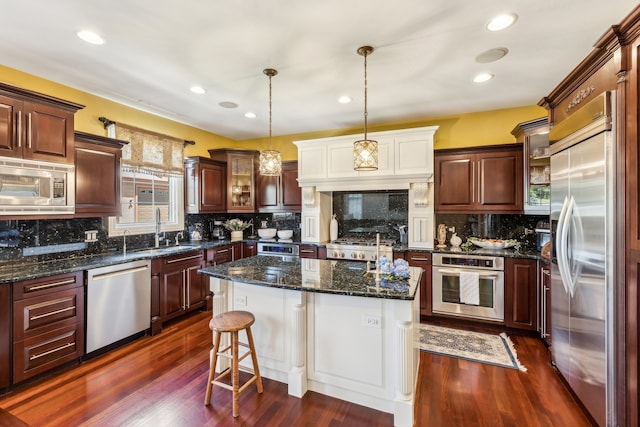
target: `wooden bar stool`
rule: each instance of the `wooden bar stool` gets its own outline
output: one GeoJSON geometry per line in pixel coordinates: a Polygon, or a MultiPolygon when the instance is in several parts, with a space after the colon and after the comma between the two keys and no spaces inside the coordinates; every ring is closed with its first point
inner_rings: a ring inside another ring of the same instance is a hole
{"type": "Polygon", "coordinates": [[[256,320],[252,313],[244,311],[230,311],[214,316],[208,325],[214,333],[214,340],[213,353],[210,359],[210,368],[205,399],[205,405],[210,405],[212,387],[214,384],[232,391],[233,401],[233,417],[237,417],[239,413],[239,393],[255,381],[258,393],[264,392],[251,330],[251,326],[256,320]],[[231,366],[215,377],[215,369],[218,356],[227,357],[231,362],[231,366]],[[230,332],[231,338],[231,344],[220,350],[221,334],[230,332]],[[250,372],[253,376],[239,387],[239,370],[250,372]],[[238,366],[239,362],[250,354],[252,359],[253,369],[238,366]],[[238,342],[238,332],[245,329],[248,343],[238,342]],[[231,386],[219,380],[231,373],[231,386]],[[238,354],[239,346],[247,347],[248,351],[241,355],[238,354]]]}

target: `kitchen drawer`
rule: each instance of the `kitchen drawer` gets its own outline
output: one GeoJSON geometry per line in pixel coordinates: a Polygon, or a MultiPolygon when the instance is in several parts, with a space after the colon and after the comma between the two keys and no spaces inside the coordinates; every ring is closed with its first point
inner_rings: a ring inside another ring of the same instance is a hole
{"type": "Polygon", "coordinates": [[[49,294],[64,290],[83,286],[83,271],[79,271],[75,273],[64,274],[17,282],[13,283],[13,301],[49,294]]]}
{"type": "Polygon", "coordinates": [[[70,325],[14,343],[13,352],[13,380],[14,384],[50,370],[65,363],[74,361],[82,356],[84,351],[84,329],[78,325],[70,325]]]}
{"type": "Polygon", "coordinates": [[[53,294],[45,295],[16,301],[12,304],[14,309],[13,322],[13,341],[18,341],[65,326],[84,322],[84,288],[76,288],[57,292],[53,294]]]}

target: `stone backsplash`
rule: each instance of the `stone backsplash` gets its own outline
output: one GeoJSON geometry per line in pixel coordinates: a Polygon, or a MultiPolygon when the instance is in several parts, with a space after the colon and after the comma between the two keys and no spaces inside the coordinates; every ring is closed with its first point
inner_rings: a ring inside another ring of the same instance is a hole
{"type": "Polygon", "coordinates": [[[497,214],[436,214],[436,229],[439,224],[445,224],[447,229],[447,245],[453,233],[451,230],[455,227],[455,231],[464,242],[470,237],[505,239],[514,239],[519,241],[523,248],[532,250],[536,248],[536,241],[537,237],[534,231],[539,221],[548,221],[549,217],[542,215],[519,215],[497,214]]]}

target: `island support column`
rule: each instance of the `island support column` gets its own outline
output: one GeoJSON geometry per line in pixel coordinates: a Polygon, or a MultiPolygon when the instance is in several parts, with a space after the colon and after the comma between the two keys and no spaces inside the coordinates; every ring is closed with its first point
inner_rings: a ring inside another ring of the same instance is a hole
{"type": "MultiPolygon", "coordinates": [[[[306,316],[306,297],[302,302],[293,306],[292,321],[292,342],[291,353],[292,365],[289,373],[288,386],[288,394],[297,397],[301,397],[307,392],[307,378],[306,349],[307,345],[306,316]]],[[[303,298],[306,295],[302,294],[303,298]]]]}

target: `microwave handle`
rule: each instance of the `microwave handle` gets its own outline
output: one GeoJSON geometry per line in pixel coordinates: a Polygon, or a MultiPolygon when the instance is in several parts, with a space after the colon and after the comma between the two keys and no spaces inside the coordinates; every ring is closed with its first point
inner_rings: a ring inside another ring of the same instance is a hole
{"type": "MultiPolygon", "coordinates": [[[[440,269],[438,269],[438,272],[443,274],[459,276],[460,272],[460,270],[440,269]]],[[[490,278],[494,279],[498,277],[496,274],[484,274],[480,273],[479,277],[482,278],[490,278]]]]}

